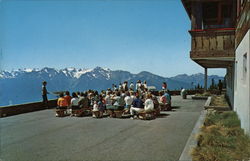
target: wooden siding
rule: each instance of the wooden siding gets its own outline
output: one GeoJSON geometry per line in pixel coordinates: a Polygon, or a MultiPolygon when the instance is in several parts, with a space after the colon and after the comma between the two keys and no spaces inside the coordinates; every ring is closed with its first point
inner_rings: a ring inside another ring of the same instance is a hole
{"type": "Polygon", "coordinates": [[[205,31],[205,30],[194,31],[190,31],[190,33],[192,37],[192,45],[190,55],[191,58],[218,58],[218,57],[233,58],[235,57],[234,51],[235,43],[235,33],[234,29],[226,29],[224,30],[209,30],[205,31]]]}
{"type": "Polygon", "coordinates": [[[235,37],[236,49],[240,43],[249,29],[250,29],[250,1],[246,1],[244,5],[242,11],[241,11],[239,16],[237,20],[236,39],[235,37]]]}

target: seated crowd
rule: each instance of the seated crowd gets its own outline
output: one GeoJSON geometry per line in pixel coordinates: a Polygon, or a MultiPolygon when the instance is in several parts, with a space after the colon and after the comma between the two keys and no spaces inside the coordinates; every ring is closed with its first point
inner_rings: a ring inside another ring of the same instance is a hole
{"type": "Polygon", "coordinates": [[[104,90],[99,93],[96,91],[90,90],[83,92],[73,92],[71,97],[69,91],[65,92],[65,97],[63,93],[61,93],[58,99],[57,104],[56,116],[63,116],[68,114],[72,116],[82,116],[88,114],[92,114],[93,117],[102,117],[104,113],[109,115],[111,117],[120,117],[123,115],[130,115],[132,119],[139,118],[142,114],[142,117],[147,116],[144,114],[151,114],[155,115],[159,114],[161,110],[171,110],[171,97],[167,90],[163,88],[164,89],[158,93],[160,94],[153,94],[148,90],[146,82],[142,83],[139,79],[136,84],[134,90],[134,85],[132,81],[128,88],[128,82],[121,83],[117,89],[116,85],[112,85],[112,89],[108,88],[105,92],[104,90]]]}

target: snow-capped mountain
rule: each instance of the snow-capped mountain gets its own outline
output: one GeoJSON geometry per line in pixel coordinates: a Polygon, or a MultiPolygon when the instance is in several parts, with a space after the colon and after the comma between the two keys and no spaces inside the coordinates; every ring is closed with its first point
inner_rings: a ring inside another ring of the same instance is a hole
{"type": "MultiPolygon", "coordinates": [[[[184,88],[192,88],[194,84],[203,84],[204,74],[198,74],[189,76],[184,74],[185,75],[179,75],[175,77],[166,78],[144,71],[137,74],[133,74],[129,72],[120,70],[112,71],[112,70],[99,67],[92,69],[79,69],[71,67],[72,68],[56,69],[46,67],[42,69],[21,69],[10,71],[0,71],[0,106],[11,104],[17,104],[29,102],[40,101],[41,99],[41,90],[42,84],[40,83],[44,80],[48,82],[47,89],[52,92],[57,91],[64,91],[69,90],[70,92],[77,91],[82,91],[92,89],[100,91],[109,88],[114,84],[118,85],[120,83],[126,81],[135,83],[138,80],[147,81],[147,84],[150,85],[156,86],[156,88],[161,89],[161,84],[166,81],[170,90],[184,88]]],[[[209,79],[215,78],[215,82],[223,78],[216,76],[210,76],[209,79]]],[[[52,93],[48,98],[56,98],[52,93]]]]}

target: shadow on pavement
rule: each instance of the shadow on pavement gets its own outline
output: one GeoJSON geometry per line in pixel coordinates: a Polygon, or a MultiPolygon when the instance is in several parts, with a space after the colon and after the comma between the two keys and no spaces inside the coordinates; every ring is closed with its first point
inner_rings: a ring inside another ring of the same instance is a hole
{"type": "Polygon", "coordinates": [[[180,106],[171,106],[173,110],[174,109],[180,109],[182,107],[180,106]]]}
{"type": "Polygon", "coordinates": [[[158,116],[156,117],[158,118],[165,118],[171,114],[169,114],[162,113],[158,116]]]}

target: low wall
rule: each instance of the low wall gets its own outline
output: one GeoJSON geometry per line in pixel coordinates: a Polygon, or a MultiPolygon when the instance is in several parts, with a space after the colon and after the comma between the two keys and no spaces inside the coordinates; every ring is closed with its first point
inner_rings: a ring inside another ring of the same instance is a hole
{"type": "MultiPolygon", "coordinates": [[[[198,89],[200,90],[185,90],[187,91],[187,95],[194,95],[199,93],[200,94],[204,93],[204,90],[202,89],[198,89]]],[[[180,90],[174,90],[170,91],[170,94],[173,95],[180,95],[180,90]]],[[[212,94],[216,94],[216,95],[220,93],[220,91],[218,90],[208,90],[206,91],[212,94]]]]}
{"type": "MultiPolygon", "coordinates": [[[[8,106],[4,107],[0,107],[0,117],[4,117],[26,113],[35,111],[47,109],[47,108],[44,103],[40,102],[36,102],[32,103],[23,104],[8,106]]],[[[49,100],[48,105],[49,109],[50,108],[56,107],[57,103],[57,102],[56,98],[55,100],[49,100]]]]}

